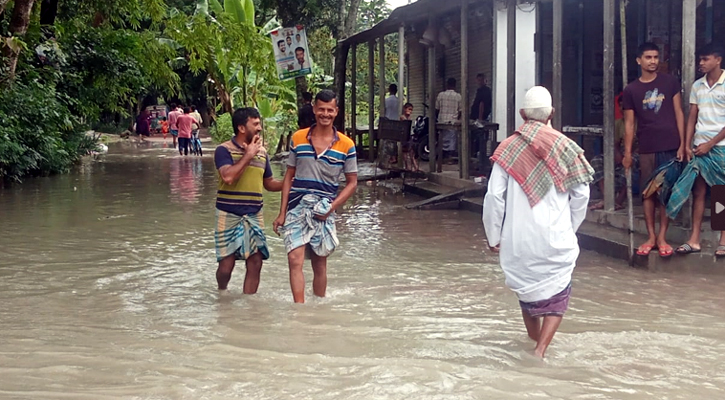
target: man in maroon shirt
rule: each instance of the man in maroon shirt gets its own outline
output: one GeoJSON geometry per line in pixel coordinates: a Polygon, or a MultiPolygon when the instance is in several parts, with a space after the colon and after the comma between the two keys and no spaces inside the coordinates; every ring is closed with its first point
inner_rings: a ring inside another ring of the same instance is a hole
{"type": "MultiPolygon", "coordinates": [[[[644,43],[639,47],[637,61],[641,68],[641,77],[625,87],[622,99],[625,123],[625,150],[622,165],[628,169],[632,167],[632,150],[636,122],[639,153],[639,160],[641,176],[640,183],[640,191],[644,190],[645,185],[655,170],[672,159],[683,160],[685,152],[684,127],[684,116],[681,104],[681,85],[673,76],[658,72],[659,66],[659,47],[652,43],[644,43]]],[[[659,249],[659,256],[668,257],[673,254],[673,250],[666,240],[666,234],[669,221],[663,204],[659,204],[660,212],[660,230],[655,234],[655,214],[657,194],[643,199],[644,210],[649,239],[636,250],[638,255],[647,256],[652,249],[659,249]]]]}

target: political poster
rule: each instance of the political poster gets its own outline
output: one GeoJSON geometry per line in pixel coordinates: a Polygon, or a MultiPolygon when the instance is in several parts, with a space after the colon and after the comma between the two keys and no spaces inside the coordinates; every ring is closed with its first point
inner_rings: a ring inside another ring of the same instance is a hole
{"type": "Polygon", "coordinates": [[[278,74],[279,78],[283,80],[290,79],[311,74],[312,70],[312,63],[309,51],[305,27],[299,25],[289,28],[282,28],[271,32],[270,35],[272,42],[278,74]]]}

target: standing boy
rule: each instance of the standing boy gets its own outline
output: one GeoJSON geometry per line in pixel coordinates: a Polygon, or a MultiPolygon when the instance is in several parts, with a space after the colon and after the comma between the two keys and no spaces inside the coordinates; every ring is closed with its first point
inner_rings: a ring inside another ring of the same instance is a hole
{"type": "MultiPolygon", "coordinates": [[[[625,146],[622,164],[627,170],[632,167],[632,150],[636,123],[639,148],[640,189],[644,190],[646,183],[657,168],[674,158],[683,161],[685,152],[684,123],[684,116],[681,105],[681,84],[672,76],[658,72],[659,66],[659,47],[652,43],[644,43],[639,47],[637,61],[641,68],[642,76],[625,87],[622,100],[625,122],[625,146]]],[[[658,249],[660,257],[670,257],[674,251],[665,239],[669,221],[664,205],[657,205],[657,193],[643,199],[644,210],[649,239],[637,249],[637,255],[646,256],[654,249],[658,249]],[[656,207],[660,208],[660,230],[655,233],[655,213],[656,207]]]]}

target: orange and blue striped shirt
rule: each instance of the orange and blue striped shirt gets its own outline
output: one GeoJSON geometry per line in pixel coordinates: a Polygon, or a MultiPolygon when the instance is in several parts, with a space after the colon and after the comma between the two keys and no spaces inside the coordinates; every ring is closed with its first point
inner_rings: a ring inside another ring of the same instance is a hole
{"type": "Polygon", "coordinates": [[[294,208],[305,194],[314,194],[332,199],[336,198],[339,187],[339,180],[342,173],[349,174],[358,172],[355,144],[351,139],[341,133],[337,132],[331,145],[321,154],[317,154],[311,142],[311,134],[315,126],[314,124],[311,128],[299,130],[291,137],[290,152],[287,162],[288,167],[296,168],[295,178],[290,192],[289,209],[294,208]]]}

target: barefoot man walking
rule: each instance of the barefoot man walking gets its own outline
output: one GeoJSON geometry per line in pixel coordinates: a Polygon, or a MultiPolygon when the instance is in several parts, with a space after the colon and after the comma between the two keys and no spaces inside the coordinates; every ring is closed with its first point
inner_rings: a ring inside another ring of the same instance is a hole
{"type": "Polygon", "coordinates": [[[556,332],[568,307],[571,290],[571,277],[580,250],[575,233],[585,218],[589,196],[589,184],[593,178],[593,170],[584,157],[583,150],[568,138],[547,125],[553,116],[552,100],[549,91],[542,87],[534,87],[526,93],[521,114],[525,122],[513,135],[500,144],[491,159],[494,163],[483,208],[483,221],[489,245],[493,251],[500,253],[500,264],[506,279],[506,285],[517,294],[529,337],[537,342],[535,355],[542,357],[556,332]]]}
{"type": "Polygon", "coordinates": [[[317,94],[313,108],[317,123],[306,129],[299,130],[292,136],[290,153],[287,163],[287,170],[283,184],[280,213],[273,225],[275,233],[279,234],[280,226],[284,231],[286,248],[288,255],[290,282],[294,303],[304,303],[305,280],[302,268],[306,257],[311,260],[314,275],[313,282],[313,293],[319,297],[325,297],[327,282],[327,258],[339,243],[336,234],[335,224],[336,210],[344,204],[355,191],[357,186],[357,166],[355,143],[334,128],[333,122],[338,113],[336,94],[326,89],[317,94]],[[346,180],[346,187],[338,194],[339,177],[344,172],[346,180]]]}
{"type": "Polygon", "coordinates": [[[219,264],[216,274],[219,290],[226,290],[237,260],[245,260],[246,270],[243,293],[252,294],[257,293],[263,261],[269,257],[265,234],[262,209],[263,205],[263,190],[278,192],[282,189],[282,182],[273,178],[268,155],[261,142],[260,133],[262,129],[260,115],[255,108],[240,108],[233,113],[232,122],[235,135],[228,141],[221,144],[215,151],[214,159],[218,174],[218,191],[216,205],[216,222],[215,239],[217,260],[219,264]]]}

